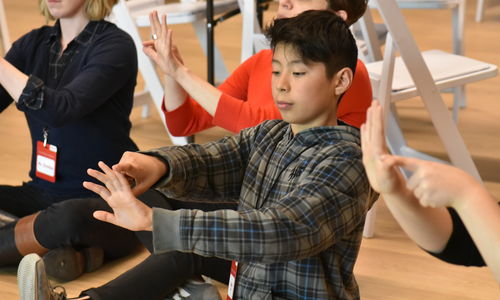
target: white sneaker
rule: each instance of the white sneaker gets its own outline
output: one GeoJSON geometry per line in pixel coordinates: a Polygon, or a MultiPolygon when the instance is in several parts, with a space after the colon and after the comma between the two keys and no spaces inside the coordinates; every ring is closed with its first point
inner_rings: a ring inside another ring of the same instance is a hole
{"type": "Polygon", "coordinates": [[[66,293],[63,287],[52,288],[47,278],[43,260],[36,254],[27,254],[21,261],[18,268],[17,276],[20,299],[23,300],[66,300],[66,293]]]}

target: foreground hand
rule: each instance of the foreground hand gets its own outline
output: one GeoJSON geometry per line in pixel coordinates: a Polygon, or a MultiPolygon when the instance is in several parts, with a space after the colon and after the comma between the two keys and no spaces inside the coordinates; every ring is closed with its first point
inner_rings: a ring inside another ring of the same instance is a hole
{"type": "Polygon", "coordinates": [[[172,41],[172,30],[167,27],[166,15],[162,15],[162,21],[161,23],[156,10],[150,13],[150,25],[152,34],[156,34],[157,38],[156,40],[145,41],[143,44],[143,50],[147,56],[151,58],[167,76],[175,77],[176,70],[183,65],[183,61],[177,48],[172,41]]]}
{"type": "Polygon", "coordinates": [[[472,176],[462,170],[452,166],[440,163],[405,157],[393,156],[386,162],[391,165],[402,167],[413,172],[407,183],[407,187],[411,190],[422,206],[436,207],[440,207],[460,205],[463,199],[474,199],[475,195],[484,190],[480,183],[475,180],[472,176]]]}
{"type": "Polygon", "coordinates": [[[167,167],[162,161],[155,157],[135,152],[125,152],[119,162],[119,163],[113,166],[113,170],[118,172],[125,176],[128,181],[132,181],[132,193],[137,196],[143,193],[153,186],[159,179],[165,175],[167,171],[167,167]]]}
{"type": "Polygon", "coordinates": [[[378,101],[373,101],[367,112],[367,118],[366,123],[361,126],[361,144],[363,155],[363,163],[365,167],[369,181],[373,189],[381,194],[403,193],[406,189],[404,179],[398,169],[386,161],[386,158],[390,157],[386,144],[385,137],[383,119],[383,111],[378,101]]]}
{"type": "Polygon", "coordinates": [[[126,179],[122,174],[109,168],[105,163],[99,161],[98,165],[105,173],[91,169],[88,170],[88,174],[103,183],[105,186],[100,185],[90,182],[84,182],[82,186],[100,195],[108,204],[112,208],[113,213],[102,211],[95,211],[93,215],[96,219],[116,225],[133,231],[152,230],[152,209],[143,203],[134,196],[126,179]]]}

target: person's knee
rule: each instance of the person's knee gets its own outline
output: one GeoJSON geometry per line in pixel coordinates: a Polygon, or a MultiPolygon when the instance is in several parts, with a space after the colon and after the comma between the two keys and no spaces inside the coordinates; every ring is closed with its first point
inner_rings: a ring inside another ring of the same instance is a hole
{"type": "Polygon", "coordinates": [[[70,244],[78,243],[82,235],[93,232],[95,226],[99,221],[93,218],[93,212],[97,210],[110,210],[109,206],[100,198],[86,198],[84,199],[71,199],[54,204],[42,211],[38,215],[34,225],[35,229],[35,235],[41,244],[49,248],[53,248],[70,244]]]}

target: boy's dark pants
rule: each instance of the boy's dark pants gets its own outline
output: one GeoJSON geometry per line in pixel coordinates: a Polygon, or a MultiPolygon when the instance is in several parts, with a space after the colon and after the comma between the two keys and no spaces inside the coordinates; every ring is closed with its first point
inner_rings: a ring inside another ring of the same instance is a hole
{"type": "MultiPolygon", "coordinates": [[[[119,299],[123,300],[132,299],[156,300],[162,298],[186,281],[197,275],[204,275],[224,283],[228,283],[231,262],[217,258],[205,257],[189,253],[175,251],[161,254],[152,254],[138,265],[115,279],[100,287],[83,292],[82,295],[88,295],[97,300],[119,299]]],[[[140,199],[151,207],[158,207],[177,210],[181,208],[198,209],[209,211],[219,209],[236,209],[236,204],[220,203],[215,204],[195,202],[185,202],[177,200],[147,196],[140,199]]],[[[152,253],[152,232],[138,232],[138,237],[147,249],[152,253]]]]}

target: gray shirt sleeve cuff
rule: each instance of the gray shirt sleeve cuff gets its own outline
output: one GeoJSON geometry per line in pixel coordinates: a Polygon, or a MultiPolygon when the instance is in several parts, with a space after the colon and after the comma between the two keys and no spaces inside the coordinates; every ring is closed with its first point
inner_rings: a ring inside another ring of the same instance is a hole
{"type": "Polygon", "coordinates": [[[153,239],[154,253],[162,253],[171,251],[182,250],[182,247],[180,237],[180,211],[174,211],[158,208],[153,208],[153,239]]]}

